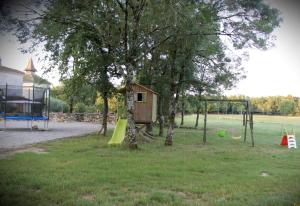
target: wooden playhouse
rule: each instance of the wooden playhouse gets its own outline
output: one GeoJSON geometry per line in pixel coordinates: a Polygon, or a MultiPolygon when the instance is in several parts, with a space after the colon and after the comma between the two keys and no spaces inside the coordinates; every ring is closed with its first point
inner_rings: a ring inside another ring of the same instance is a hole
{"type": "Polygon", "coordinates": [[[134,119],[137,124],[146,124],[157,121],[156,120],[157,114],[157,93],[150,89],[142,85],[135,83],[133,84],[134,98],[134,119]]]}
{"type": "MultiPolygon", "coordinates": [[[[133,116],[136,124],[143,124],[141,128],[136,127],[138,133],[147,125],[151,123],[156,121],[157,107],[157,93],[150,89],[140,84],[134,83],[132,86],[134,94],[134,109],[133,116]]],[[[108,143],[109,145],[120,144],[122,143],[126,135],[127,119],[121,115],[117,123],[112,137],[108,143]]],[[[153,138],[152,134],[145,132],[139,134],[145,139],[149,141],[148,137],[153,138]]],[[[126,88],[123,88],[118,91],[126,97],[125,92],[126,94],[126,88]]],[[[124,112],[122,108],[120,113],[124,112]]]]}

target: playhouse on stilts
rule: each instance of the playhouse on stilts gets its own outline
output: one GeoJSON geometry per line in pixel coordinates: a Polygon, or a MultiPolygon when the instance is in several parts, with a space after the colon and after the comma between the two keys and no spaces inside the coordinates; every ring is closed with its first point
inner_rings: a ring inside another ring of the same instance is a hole
{"type": "MultiPolygon", "coordinates": [[[[132,86],[134,94],[134,120],[137,125],[142,125],[141,127],[137,127],[137,132],[141,134],[144,138],[151,137],[152,136],[144,132],[140,133],[144,127],[148,124],[150,124],[156,121],[157,115],[157,93],[149,88],[144,86],[140,84],[134,83],[132,86]]],[[[122,115],[117,115],[121,117],[119,118],[112,137],[108,144],[121,144],[123,141],[125,137],[127,124],[127,119],[121,116],[122,115]]],[[[125,94],[126,90],[124,88],[120,90],[120,93],[125,94]]],[[[124,106],[124,103],[121,104],[124,106]]],[[[118,113],[120,112],[119,110],[118,113]]]]}

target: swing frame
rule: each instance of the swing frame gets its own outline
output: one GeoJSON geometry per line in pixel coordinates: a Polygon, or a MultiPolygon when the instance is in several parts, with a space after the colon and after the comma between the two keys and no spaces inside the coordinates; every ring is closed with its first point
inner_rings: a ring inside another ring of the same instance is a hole
{"type": "Polygon", "coordinates": [[[246,142],[247,137],[247,133],[248,123],[249,123],[251,139],[251,143],[252,147],[254,147],[254,143],[253,126],[254,125],[253,120],[253,113],[251,110],[251,102],[250,100],[242,99],[231,100],[221,99],[210,99],[202,98],[204,99],[200,99],[200,101],[204,102],[204,125],[203,140],[203,144],[206,144],[207,138],[207,118],[208,112],[207,110],[208,102],[219,102],[217,103],[224,102],[230,102],[243,103],[243,104],[245,108],[245,112],[243,112],[243,117],[244,135],[244,142],[246,142]]]}

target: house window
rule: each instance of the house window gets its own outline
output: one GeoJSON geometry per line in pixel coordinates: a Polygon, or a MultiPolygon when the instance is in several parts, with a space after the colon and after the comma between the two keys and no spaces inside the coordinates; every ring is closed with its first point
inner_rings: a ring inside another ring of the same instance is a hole
{"type": "Polygon", "coordinates": [[[146,92],[140,92],[138,93],[137,94],[137,102],[146,102],[146,92]]]}

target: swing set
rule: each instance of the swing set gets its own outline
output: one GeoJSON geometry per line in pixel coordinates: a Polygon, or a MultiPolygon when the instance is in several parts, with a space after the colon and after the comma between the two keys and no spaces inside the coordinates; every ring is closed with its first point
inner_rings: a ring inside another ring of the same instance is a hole
{"type": "MultiPolygon", "coordinates": [[[[251,102],[249,100],[241,99],[234,100],[218,99],[201,99],[200,101],[204,102],[204,125],[203,140],[203,144],[205,144],[207,140],[207,119],[208,111],[207,106],[208,108],[208,102],[229,102],[242,103],[245,109],[244,108],[243,116],[244,136],[244,142],[246,142],[247,137],[248,123],[250,128],[251,143],[252,147],[254,147],[254,143],[253,126],[253,114],[250,110],[251,106],[251,102]]],[[[220,137],[224,137],[225,135],[225,131],[222,130],[218,132],[218,134],[220,137]]],[[[232,137],[235,139],[237,139],[237,137],[232,137]]]]}

